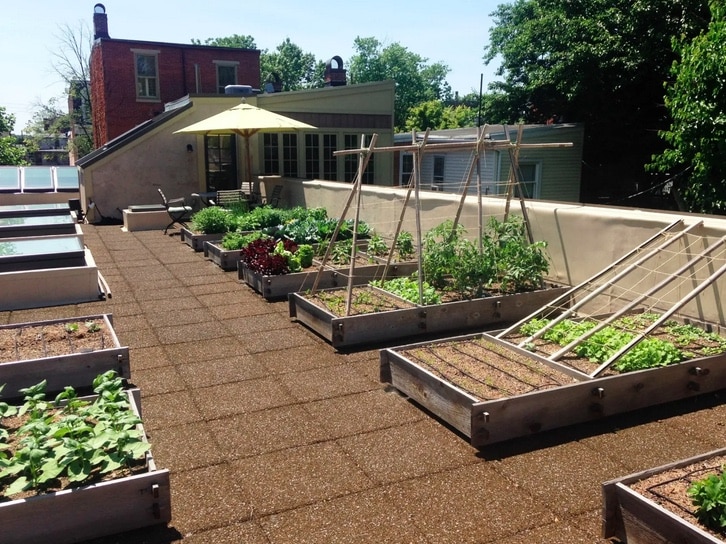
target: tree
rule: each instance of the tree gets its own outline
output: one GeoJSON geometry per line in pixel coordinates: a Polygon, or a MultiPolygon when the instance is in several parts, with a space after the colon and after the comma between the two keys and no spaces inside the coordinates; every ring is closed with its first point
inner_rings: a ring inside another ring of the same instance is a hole
{"type": "Polygon", "coordinates": [[[25,158],[27,150],[24,146],[19,145],[15,137],[11,134],[14,128],[15,122],[15,116],[7,113],[5,107],[0,106],[0,165],[24,165],[28,164],[25,158]]]}
{"type": "Polygon", "coordinates": [[[349,61],[348,76],[353,83],[363,83],[391,79],[395,81],[394,124],[399,131],[405,129],[408,113],[414,106],[430,100],[445,100],[450,98],[451,90],[445,79],[449,71],[448,67],[442,63],[426,64],[427,60],[397,43],[393,43],[385,47],[374,37],[356,37],[354,43],[355,53],[349,61]]]}
{"type": "Polygon", "coordinates": [[[281,90],[288,91],[306,88],[321,87],[323,83],[323,75],[324,65],[322,61],[318,62],[313,54],[303,52],[301,48],[287,39],[277,46],[275,52],[269,53],[265,50],[261,55],[260,61],[261,69],[261,81],[270,81],[279,80],[282,86],[281,90]]]}
{"type": "Polygon", "coordinates": [[[726,8],[716,1],[711,1],[711,21],[706,32],[689,41],[674,40],[674,46],[680,57],[671,70],[674,80],[666,89],[665,105],[672,117],[670,128],[660,133],[668,147],[660,154],[654,156],[650,169],[665,173],[678,173],[674,187],[678,192],[688,211],[708,213],[726,214],[726,85],[726,8]]]}
{"type": "Polygon", "coordinates": [[[441,100],[429,100],[416,105],[409,109],[405,124],[406,131],[418,130],[420,131],[428,128],[435,130],[456,128],[476,126],[477,116],[477,112],[470,107],[465,105],[445,105],[441,100]]]}
{"type": "Polygon", "coordinates": [[[218,38],[207,38],[203,43],[198,39],[192,39],[191,44],[198,45],[213,46],[234,48],[249,49],[257,49],[254,38],[249,35],[241,35],[235,34],[231,36],[218,38]]]}
{"type": "Polygon", "coordinates": [[[90,55],[92,44],[92,34],[86,23],[80,22],[76,29],[68,25],[62,25],[56,37],[60,45],[51,51],[54,60],[53,68],[67,85],[69,102],[72,106],[69,112],[70,117],[69,121],[72,137],[69,143],[71,153],[75,158],[79,158],[93,151],[92,118],[92,106],[90,86],[90,55]]]}
{"type": "Polygon", "coordinates": [[[622,192],[629,191],[634,181],[646,181],[644,167],[654,152],[663,148],[656,131],[667,127],[668,117],[663,104],[663,84],[676,57],[670,45],[673,36],[693,37],[703,29],[708,20],[706,0],[517,0],[499,6],[493,15],[495,23],[490,32],[490,44],[485,49],[485,63],[501,57],[502,63],[498,71],[503,80],[490,86],[492,92],[490,106],[495,115],[505,115],[508,122],[545,122],[550,120],[586,123],[586,139],[584,160],[587,167],[583,172],[585,200],[594,198],[602,187],[611,187],[623,180],[622,192]]]}

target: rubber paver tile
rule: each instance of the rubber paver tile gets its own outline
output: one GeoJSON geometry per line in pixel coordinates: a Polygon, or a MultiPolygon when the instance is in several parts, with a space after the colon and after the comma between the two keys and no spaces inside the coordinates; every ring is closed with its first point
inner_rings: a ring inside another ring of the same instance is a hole
{"type": "Polygon", "coordinates": [[[582,533],[590,537],[590,542],[595,542],[599,544],[612,544],[612,541],[602,538],[602,533],[603,513],[601,504],[595,509],[565,519],[568,525],[574,528],[578,528],[582,533]]]}
{"type": "Polygon", "coordinates": [[[428,419],[396,427],[391,427],[381,430],[340,439],[338,443],[374,481],[383,484],[413,478],[429,473],[439,472],[481,462],[476,456],[476,451],[459,437],[446,428],[428,419]]]}
{"type": "Polygon", "coordinates": [[[283,331],[266,331],[251,335],[238,335],[246,350],[250,353],[258,353],[270,350],[277,350],[310,345],[319,345],[319,340],[310,333],[302,330],[296,327],[288,328],[283,331]]]}
{"type": "Polygon", "coordinates": [[[592,544],[597,543],[608,544],[612,544],[610,540],[598,539],[593,535],[589,535],[567,522],[559,521],[519,533],[510,537],[496,540],[496,544],[531,544],[536,543],[559,544],[592,544]]]}
{"type": "Polygon", "coordinates": [[[347,544],[424,544],[429,542],[411,521],[406,512],[397,507],[390,499],[387,490],[379,488],[360,492],[273,515],[260,519],[260,523],[265,530],[272,544],[313,544],[326,543],[347,544]]]}
{"type": "Polygon", "coordinates": [[[199,323],[185,324],[180,324],[172,326],[167,326],[155,327],[157,335],[161,344],[171,344],[213,339],[229,336],[229,332],[225,330],[215,321],[208,321],[199,323]]]}
{"type": "Polygon", "coordinates": [[[166,265],[173,264],[179,264],[186,263],[192,265],[196,264],[199,258],[195,253],[181,253],[177,251],[172,251],[164,250],[162,251],[155,251],[155,255],[158,260],[166,265]]]}
{"type": "Polygon", "coordinates": [[[304,408],[318,421],[320,426],[324,428],[330,438],[334,439],[401,425],[421,420],[427,417],[424,413],[395,392],[387,392],[381,389],[374,390],[307,403],[304,408]]]}
{"type": "MultiPolygon", "coordinates": [[[[155,258],[149,256],[148,258],[129,261],[125,261],[121,260],[123,268],[127,270],[132,270],[135,268],[160,267],[161,263],[155,258]]],[[[114,257],[114,260],[117,264],[120,261],[114,257]]]]}
{"type": "Polygon", "coordinates": [[[9,317],[9,323],[13,324],[28,323],[38,321],[42,321],[69,318],[78,316],[75,306],[60,306],[51,308],[39,308],[15,310],[8,313],[9,317]]]}
{"type": "Polygon", "coordinates": [[[399,508],[404,509],[419,529],[433,544],[463,544],[488,542],[555,521],[549,510],[552,500],[536,500],[529,493],[498,473],[487,463],[479,463],[454,470],[425,476],[389,486],[391,499],[399,508]]]}
{"type": "Polygon", "coordinates": [[[208,427],[220,444],[227,458],[236,459],[319,442],[327,439],[326,432],[315,418],[311,417],[300,404],[274,408],[225,418],[209,422],[208,427]]]}
{"type": "Polygon", "coordinates": [[[276,376],[295,398],[302,402],[306,402],[373,390],[380,387],[349,365],[337,365],[303,372],[282,374],[276,376]]]}
{"type": "Polygon", "coordinates": [[[171,427],[158,428],[148,435],[152,448],[152,453],[158,467],[168,469],[172,472],[180,472],[221,463],[226,457],[209,428],[208,422],[194,422],[171,427]]]}
{"type": "Polygon", "coordinates": [[[247,317],[241,317],[230,319],[226,319],[220,322],[230,334],[244,337],[262,332],[271,331],[275,331],[285,335],[284,329],[294,328],[296,325],[287,318],[275,313],[268,313],[247,317]]]}
{"type": "Polygon", "coordinates": [[[189,388],[201,388],[228,383],[265,377],[268,373],[264,365],[250,355],[237,355],[224,358],[178,365],[178,370],[189,388]]]}
{"type": "Polygon", "coordinates": [[[186,342],[165,346],[166,352],[174,364],[183,364],[215,359],[221,359],[229,357],[234,357],[241,354],[246,354],[242,344],[236,337],[224,337],[220,338],[203,339],[193,342],[186,342]]]}
{"type": "Polygon", "coordinates": [[[140,348],[130,347],[130,360],[132,379],[135,371],[140,370],[162,367],[173,364],[161,346],[152,346],[150,347],[144,347],[140,348]]]}
{"type": "Polygon", "coordinates": [[[139,298],[138,304],[143,311],[147,313],[158,312],[161,308],[170,315],[175,315],[189,310],[198,309],[206,309],[199,300],[192,296],[167,299],[161,303],[157,300],[143,298],[139,298]]]}
{"type": "Polygon", "coordinates": [[[271,544],[264,532],[256,521],[250,521],[248,522],[232,524],[226,526],[211,530],[184,536],[184,544],[271,544]]]}
{"type": "Polygon", "coordinates": [[[256,515],[260,516],[306,505],[338,496],[370,488],[372,483],[355,465],[338,446],[330,442],[326,442],[271,453],[235,461],[231,463],[245,481],[246,490],[252,501],[256,515]]]}
{"type": "Polygon", "coordinates": [[[153,281],[154,282],[146,282],[142,283],[129,281],[129,286],[134,292],[140,301],[147,297],[153,298],[155,293],[161,291],[167,291],[171,289],[179,289],[179,284],[177,279],[173,278],[166,278],[153,281]]]}
{"type": "Polygon", "coordinates": [[[205,306],[210,307],[233,304],[244,304],[245,302],[249,302],[249,293],[239,289],[237,290],[226,290],[222,292],[208,294],[201,298],[201,300],[205,306]]]}
{"type": "MultiPolygon", "coordinates": [[[[189,291],[196,296],[204,298],[211,295],[228,293],[234,290],[235,292],[240,290],[241,286],[236,280],[230,277],[228,281],[215,283],[204,283],[188,286],[189,291]]],[[[250,304],[249,299],[245,302],[238,302],[238,304],[250,304]]],[[[222,303],[223,306],[228,304],[222,303]]]]}
{"type": "Polygon", "coordinates": [[[145,398],[142,391],[142,417],[144,421],[144,426],[148,431],[152,431],[156,429],[202,421],[203,417],[190,393],[186,391],[179,391],[179,392],[157,395],[145,398]]]}
{"type": "Polygon", "coordinates": [[[215,271],[215,266],[210,263],[204,263],[210,266],[192,266],[188,263],[180,263],[166,264],[165,262],[165,268],[172,273],[175,277],[180,279],[200,276],[209,278],[211,282],[217,282],[217,279],[212,280],[210,273],[215,271]]]}
{"type": "MultiPolygon", "coordinates": [[[[125,267],[121,269],[122,274],[128,283],[134,288],[140,286],[158,282],[166,281],[174,279],[173,275],[158,265],[149,267],[125,267]]],[[[174,288],[166,288],[170,291],[174,288]]]]}
{"type": "Polygon", "coordinates": [[[239,288],[237,282],[232,282],[227,276],[212,274],[208,273],[213,271],[207,270],[207,274],[189,275],[179,277],[177,281],[180,281],[184,286],[189,287],[200,285],[218,284],[226,286],[231,291],[239,288]]]}
{"type": "Polygon", "coordinates": [[[673,431],[675,435],[687,436],[698,440],[702,443],[701,454],[709,450],[723,447],[726,437],[726,397],[723,391],[709,395],[705,395],[700,398],[688,399],[693,401],[693,409],[665,421],[673,431]]]}
{"type": "Polygon", "coordinates": [[[636,426],[620,429],[613,433],[608,433],[585,438],[579,441],[592,449],[598,455],[602,453],[627,467],[627,473],[635,472],[662,465],[678,459],[687,458],[713,448],[705,448],[701,437],[690,435],[674,426],[663,422],[656,421],[636,426]]]}
{"type": "Polygon", "coordinates": [[[114,315],[112,320],[113,322],[113,327],[117,334],[121,334],[128,331],[149,329],[151,325],[147,317],[142,314],[135,314],[137,315],[123,316],[118,316],[114,315]]]}
{"type": "Polygon", "coordinates": [[[150,329],[130,330],[118,333],[117,335],[121,344],[126,346],[138,348],[145,347],[150,347],[159,345],[159,341],[153,329],[149,328],[150,329]]]}
{"type": "Polygon", "coordinates": [[[272,378],[260,379],[224,384],[202,389],[194,389],[193,394],[199,405],[205,419],[214,419],[292,404],[293,400],[281,386],[272,378]]]}
{"type": "Polygon", "coordinates": [[[297,373],[320,368],[341,365],[346,363],[346,359],[338,355],[326,346],[318,344],[258,353],[254,356],[273,374],[297,373]]]}
{"type": "Polygon", "coordinates": [[[179,473],[171,474],[172,510],[172,525],[183,534],[193,533],[250,520],[253,513],[252,504],[248,495],[245,491],[246,483],[245,473],[232,471],[227,463],[179,473]]]}
{"type": "Polygon", "coordinates": [[[151,396],[160,394],[177,392],[186,389],[186,385],[176,368],[173,366],[161,366],[163,367],[152,368],[141,370],[135,370],[132,374],[132,380],[133,384],[141,389],[144,399],[151,396]]]}
{"type": "Polygon", "coordinates": [[[206,308],[199,306],[200,307],[189,308],[179,311],[170,311],[166,308],[158,306],[156,311],[146,312],[146,316],[150,322],[156,327],[193,324],[214,321],[214,317],[210,311],[206,308]]]}
{"type": "Polygon", "coordinates": [[[374,358],[352,363],[352,364],[359,372],[374,382],[383,384],[386,382],[381,382],[380,377],[380,358],[374,358]]]}
{"type": "MultiPolygon", "coordinates": [[[[210,307],[209,311],[213,314],[216,319],[225,320],[245,317],[248,318],[256,316],[265,315],[270,312],[268,307],[258,303],[248,303],[230,304],[210,307]]],[[[199,294],[196,296],[204,296],[199,294]]]]}
{"type": "Polygon", "coordinates": [[[129,279],[129,282],[133,289],[138,289],[140,285],[144,287],[140,291],[135,291],[135,295],[139,301],[154,301],[157,308],[165,306],[167,300],[183,298],[185,299],[192,298],[192,294],[186,289],[179,286],[156,289],[152,287],[146,287],[152,284],[158,282],[164,281],[168,278],[160,278],[157,280],[153,279],[139,280],[129,279]]]}
{"type": "MultiPolygon", "coordinates": [[[[126,293],[124,297],[117,297],[114,293],[111,300],[105,301],[103,311],[102,313],[111,313],[114,317],[118,316],[135,315],[139,315],[143,312],[141,307],[133,295],[126,293]]],[[[89,305],[87,313],[91,314],[91,305],[89,305]]]]}
{"type": "MultiPolygon", "coordinates": [[[[600,487],[603,482],[628,473],[627,467],[615,461],[603,454],[577,442],[571,442],[541,449],[521,455],[505,458],[495,464],[499,472],[517,482],[523,489],[549,503],[554,514],[561,517],[570,514],[575,514],[599,507],[601,503],[600,487]]],[[[617,447],[618,440],[613,440],[610,447],[617,447]]]]}

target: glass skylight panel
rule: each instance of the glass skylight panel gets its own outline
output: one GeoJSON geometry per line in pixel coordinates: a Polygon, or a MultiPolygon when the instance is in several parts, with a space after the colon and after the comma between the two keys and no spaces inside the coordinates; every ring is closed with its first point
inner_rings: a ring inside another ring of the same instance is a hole
{"type": "Polygon", "coordinates": [[[55,167],[56,181],[56,187],[58,191],[79,191],[79,173],[77,167],[67,166],[55,167]]]}
{"type": "Polygon", "coordinates": [[[0,206],[0,217],[12,217],[34,215],[49,215],[70,214],[70,209],[68,203],[45,203],[43,204],[32,204],[4,205],[0,206]]]}
{"type": "Polygon", "coordinates": [[[0,167],[0,191],[5,192],[16,192],[20,190],[20,181],[19,168],[15,167],[0,167]]]}
{"type": "Polygon", "coordinates": [[[22,175],[23,180],[22,183],[23,191],[54,191],[52,176],[52,172],[50,167],[24,167],[22,175]]]}

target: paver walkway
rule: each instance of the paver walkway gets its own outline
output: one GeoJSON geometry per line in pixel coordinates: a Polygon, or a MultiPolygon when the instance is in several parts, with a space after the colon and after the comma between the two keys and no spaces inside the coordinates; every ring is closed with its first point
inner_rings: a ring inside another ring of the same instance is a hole
{"type": "Polygon", "coordinates": [[[726,408],[712,395],[477,451],[465,439],[378,380],[378,350],[341,354],[301,325],[289,320],[287,302],[268,303],[237,279],[236,272],[224,272],[174,237],[156,231],[125,233],[117,226],[83,226],[87,243],[114,296],[103,302],[0,313],[0,324],[109,312],[122,344],[131,347],[132,382],[141,388],[143,416],[158,466],[171,470],[173,520],[169,526],[146,529],[93,542],[214,544],[357,543],[484,543],[513,544],[600,543],[601,482],[723,446],[726,408]]]}

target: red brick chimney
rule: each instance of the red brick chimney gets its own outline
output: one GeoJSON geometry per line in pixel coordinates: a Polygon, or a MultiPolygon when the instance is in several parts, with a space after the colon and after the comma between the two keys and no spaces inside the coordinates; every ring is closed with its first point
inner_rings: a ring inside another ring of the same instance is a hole
{"type": "Polygon", "coordinates": [[[98,3],[94,7],[93,23],[94,29],[94,39],[105,38],[110,38],[108,31],[107,17],[105,7],[103,4],[98,3]]]}

